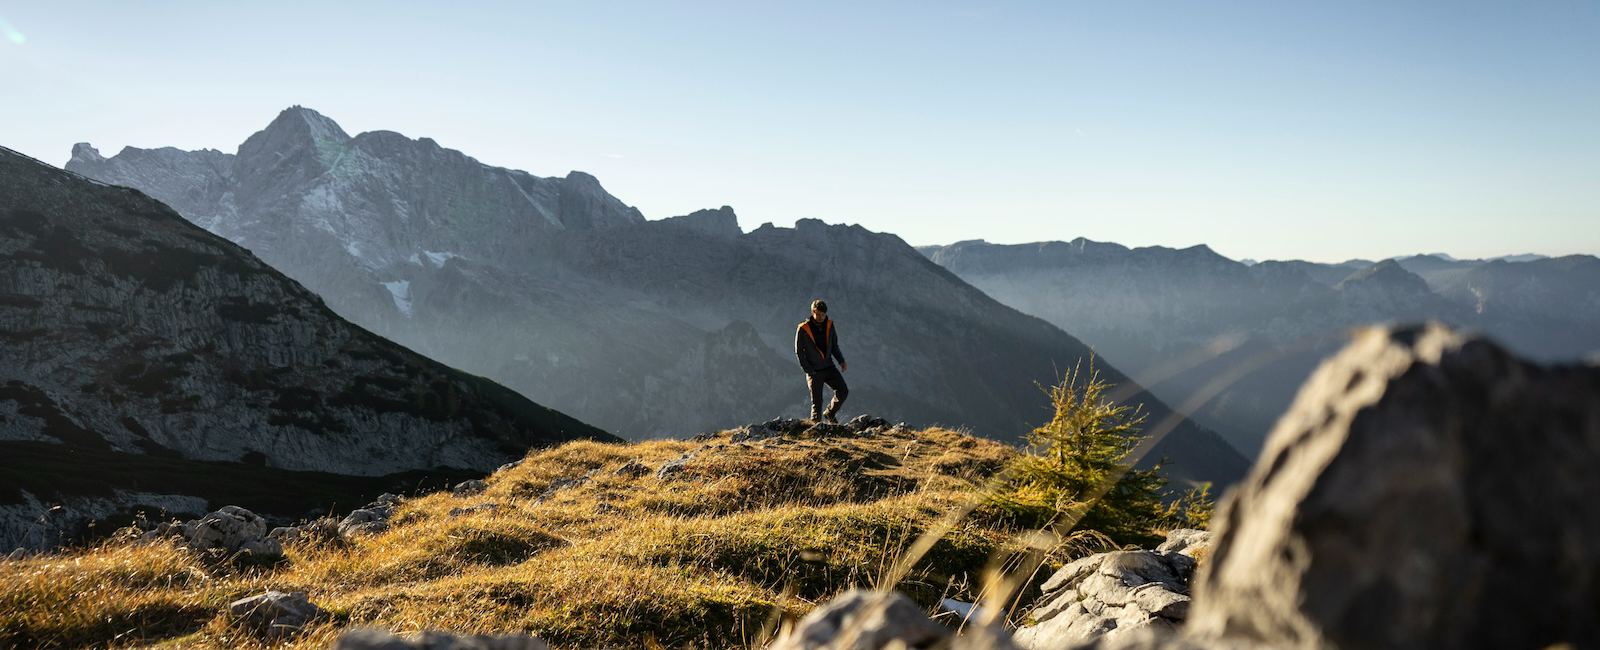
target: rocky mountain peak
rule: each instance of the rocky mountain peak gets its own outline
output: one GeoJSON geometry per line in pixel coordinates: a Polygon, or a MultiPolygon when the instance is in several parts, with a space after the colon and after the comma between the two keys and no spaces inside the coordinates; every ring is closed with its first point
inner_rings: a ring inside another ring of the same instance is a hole
{"type": "Polygon", "coordinates": [[[328,140],[338,142],[348,141],[350,137],[336,122],[312,109],[294,105],[284,110],[264,129],[263,133],[285,132],[289,133],[302,134],[314,140],[328,140]]]}
{"type": "Polygon", "coordinates": [[[243,178],[281,170],[302,172],[308,167],[313,167],[319,172],[330,167],[342,152],[351,138],[337,123],[313,110],[299,106],[293,106],[284,110],[264,129],[254,134],[241,144],[238,151],[238,164],[243,178]]]}
{"type": "Polygon", "coordinates": [[[1396,260],[1387,259],[1355,272],[1335,286],[1340,290],[1359,289],[1376,289],[1388,291],[1397,291],[1426,293],[1430,291],[1425,281],[1419,276],[1407,270],[1396,260]]]}
{"type": "Polygon", "coordinates": [[[98,150],[89,143],[85,142],[80,142],[73,145],[71,156],[71,162],[88,163],[96,163],[105,160],[98,150]]]}
{"type": "Polygon", "coordinates": [[[705,209],[696,211],[691,214],[672,217],[663,220],[661,222],[689,228],[708,235],[720,237],[736,237],[743,234],[738,224],[736,215],[733,209],[727,205],[717,209],[705,209]]]}

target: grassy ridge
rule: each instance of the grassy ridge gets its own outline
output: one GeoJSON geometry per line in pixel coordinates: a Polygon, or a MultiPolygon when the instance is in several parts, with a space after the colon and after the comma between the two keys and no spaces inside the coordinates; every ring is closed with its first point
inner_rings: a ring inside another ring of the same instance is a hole
{"type": "MultiPolygon", "coordinates": [[[[532,631],[559,647],[748,647],[782,619],[791,619],[821,600],[852,586],[878,586],[907,546],[946,513],[971,500],[977,487],[1015,453],[1007,446],[939,428],[854,438],[780,439],[758,444],[731,444],[726,432],[706,442],[655,441],[625,446],[581,441],[534,453],[519,466],[493,475],[484,494],[459,499],[444,492],[408,501],[395,514],[390,531],[348,544],[308,542],[290,546],[288,562],[273,568],[212,566],[173,546],[112,542],[87,551],[0,562],[0,646],[179,646],[258,647],[267,642],[229,624],[221,614],[227,601],[269,589],[305,591],[334,618],[291,641],[296,647],[323,647],[345,627],[374,625],[404,632],[427,628],[461,631],[532,631]],[[666,478],[617,470],[635,461],[651,468],[692,452],[682,471],[666,478]],[[587,483],[546,494],[553,482],[584,476],[587,483]],[[494,503],[499,508],[451,517],[451,509],[494,503]]],[[[968,521],[948,532],[897,586],[927,604],[943,595],[974,600],[980,574],[993,556],[1005,552],[1015,531],[968,521]]]]}

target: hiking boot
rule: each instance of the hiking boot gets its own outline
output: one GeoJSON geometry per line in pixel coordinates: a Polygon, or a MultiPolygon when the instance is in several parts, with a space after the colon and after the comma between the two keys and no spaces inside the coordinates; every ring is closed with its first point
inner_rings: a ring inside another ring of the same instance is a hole
{"type": "Polygon", "coordinates": [[[824,421],[829,424],[837,425],[838,421],[834,413],[826,413],[823,417],[824,421]]]}

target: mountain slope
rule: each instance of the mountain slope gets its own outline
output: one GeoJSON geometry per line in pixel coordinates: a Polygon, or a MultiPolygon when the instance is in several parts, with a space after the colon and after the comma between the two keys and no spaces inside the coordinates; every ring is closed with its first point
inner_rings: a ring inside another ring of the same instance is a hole
{"type": "MultiPolygon", "coordinates": [[[[160,477],[106,474],[149,464],[137,455],[168,459],[167,471],[187,469],[215,476],[231,463],[270,470],[263,474],[292,479],[287,471],[374,477],[416,470],[492,468],[529,448],[582,437],[614,439],[602,431],[528,400],[484,378],[462,373],[367,332],[335,316],[318,297],[233,244],[197,228],[167,207],[135,190],[105,186],[0,148],[0,341],[0,457],[83,458],[82,464],[61,463],[63,474],[31,480],[20,467],[0,480],[0,503],[21,507],[91,493],[117,501],[116,489],[172,483],[160,477]]],[[[314,500],[296,505],[292,515],[323,502],[314,500]]],[[[163,491],[166,496],[206,496],[163,491]]]]}
{"type": "MultiPolygon", "coordinates": [[[[213,152],[196,152],[192,164],[148,164],[136,149],[105,160],[81,145],[69,168],[111,183],[130,183],[157,196],[219,196],[185,216],[238,242],[318,292],[341,314],[439,360],[489,376],[535,399],[627,436],[687,435],[778,415],[801,415],[806,411],[804,381],[791,356],[794,332],[813,297],[829,300],[850,365],[850,412],[870,411],[917,424],[965,426],[984,436],[1014,440],[1047,417],[1046,402],[1035,386],[1089,355],[1088,347],[1056,328],[994,301],[892,236],[804,219],[794,228],[766,227],[743,233],[729,208],[646,222],[582,172],[551,179],[484,165],[430,141],[381,132],[348,136],[309,109],[292,108],[242,145],[231,167],[213,177],[171,171],[201,166],[213,152]],[[245,164],[246,158],[291,161],[270,168],[245,164]],[[281,150],[274,157],[256,149],[270,144],[281,150]]],[[[1212,433],[1184,421],[1161,448],[1179,477],[1231,482],[1244,469],[1243,459],[1212,433]]],[[[1132,385],[1129,390],[1158,418],[1170,410],[1132,385]]],[[[1109,378],[1127,382],[1114,368],[1109,378]]]]}

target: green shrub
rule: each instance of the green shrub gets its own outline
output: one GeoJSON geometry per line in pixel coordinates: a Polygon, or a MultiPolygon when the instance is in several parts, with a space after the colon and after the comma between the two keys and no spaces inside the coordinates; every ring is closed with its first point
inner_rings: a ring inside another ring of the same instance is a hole
{"type": "Polygon", "coordinates": [[[1114,386],[1101,379],[1091,360],[1087,373],[1076,367],[1056,385],[1044,389],[1054,408],[1053,418],[1027,435],[1025,451],[1009,463],[998,486],[987,495],[985,510],[1027,527],[1053,528],[1062,533],[1073,530],[1090,530],[1100,532],[1118,544],[1148,545],[1159,540],[1161,531],[1179,522],[1209,517],[1209,503],[1202,490],[1169,506],[1162,504],[1167,481],[1157,469],[1134,469],[1131,455],[1141,441],[1140,428],[1146,417],[1141,409],[1111,401],[1107,393],[1114,386]]]}

